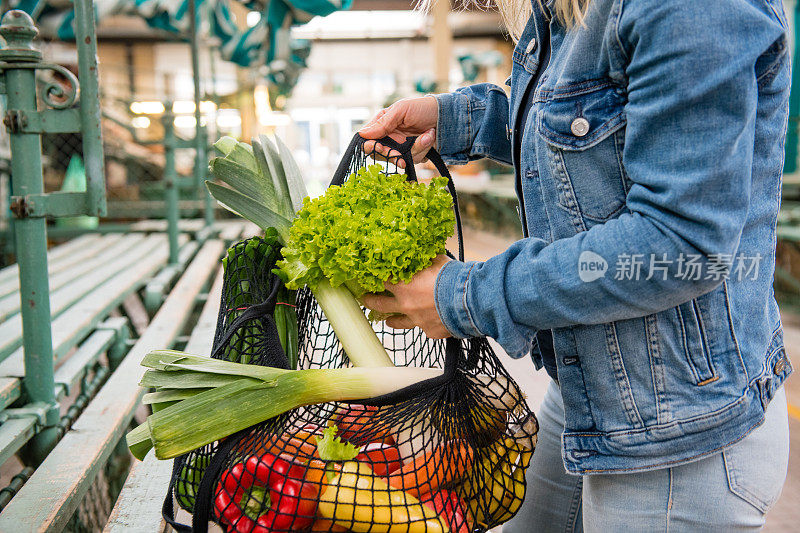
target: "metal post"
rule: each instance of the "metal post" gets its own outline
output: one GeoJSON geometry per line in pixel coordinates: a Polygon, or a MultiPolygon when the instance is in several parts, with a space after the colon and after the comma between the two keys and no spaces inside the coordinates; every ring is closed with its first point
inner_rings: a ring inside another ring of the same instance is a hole
{"type": "MultiPolygon", "coordinates": [[[[19,268],[25,373],[23,390],[28,400],[46,407],[45,428],[31,440],[26,455],[30,461],[37,462],[44,458],[56,440],[59,413],[54,391],[54,364],[52,343],[47,251],[46,219],[42,217],[29,217],[24,209],[16,209],[14,225],[17,261],[19,268]]],[[[8,45],[0,51],[0,61],[7,63],[4,73],[7,93],[7,110],[3,121],[10,131],[12,194],[17,197],[43,193],[43,183],[40,134],[20,132],[19,117],[37,111],[35,68],[14,68],[15,63],[41,63],[42,54],[33,48],[32,41],[38,33],[31,18],[25,12],[14,10],[3,15],[0,33],[8,45]]]]}
{"type": "Polygon", "coordinates": [[[206,149],[207,143],[206,130],[201,123],[201,102],[202,98],[200,79],[201,75],[199,63],[199,47],[197,31],[197,21],[196,0],[189,0],[190,30],[191,57],[194,88],[194,97],[195,107],[194,114],[196,123],[194,143],[196,152],[193,172],[195,180],[198,199],[204,198],[204,218],[207,227],[213,224],[213,205],[210,195],[204,185],[208,165],[206,149]]]}
{"type": "Polygon", "coordinates": [[[86,214],[94,216],[105,216],[107,212],[104,171],[104,155],[101,131],[101,116],[99,92],[97,49],[94,16],[93,0],[75,0],[76,45],[78,53],[78,65],[79,71],[82,143],[87,185],[86,214]]]}
{"type": "Polygon", "coordinates": [[[167,229],[169,244],[169,264],[177,264],[179,243],[178,242],[179,196],[175,163],[175,152],[177,141],[174,128],[173,102],[169,101],[165,103],[165,111],[161,118],[164,130],[164,137],[163,141],[165,153],[165,162],[163,179],[165,190],[167,229]]]}
{"type": "Polygon", "coordinates": [[[2,216],[6,219],[6,225],[3,234],[6,240],[0,248],[0,253],[7,255],[13,254],[15,249],[15,242],[13,226],[14,222],[10,209],[12,193],[11,192],[11,183],[10,174],[6,176],[7,182],[7,189],[3,207],[4,211],[2,216]]]}

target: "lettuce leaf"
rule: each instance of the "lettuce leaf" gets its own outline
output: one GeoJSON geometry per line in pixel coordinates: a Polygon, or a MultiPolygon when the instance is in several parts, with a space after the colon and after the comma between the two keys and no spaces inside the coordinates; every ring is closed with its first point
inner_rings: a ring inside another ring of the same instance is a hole
{"type": "Polygon", "coordinates": [[[430,265],[437,255],[444,252],[447,238],[454,233],[455,223],[452,200],[446,186],[446,178],[437,177],[429,184],[410,183],[403,174],[385,174],[379,164],[358,169],[343,185],[330,187],[324,196],[311,200],[306,198],[293,223],[283,252],[284,260],[279,263],[289,288],[295,289],[307,284],[313,289],[322,278],[327,278],[334,287],[344,284],[358,297],[365,292],[382,292],[386,281],[409,281],[413,275],[430,265]]]}
{"type": "Polygon", "coordinates": [[[321,460],[328,461],[346,461],[354,459],[359,453],[359,448],[348,442],[342,442],[339,436],[337,436],[338,429],[336,425],[332,425],[323,430],[323,437],[317,437],[317,449],[321,460]]]}

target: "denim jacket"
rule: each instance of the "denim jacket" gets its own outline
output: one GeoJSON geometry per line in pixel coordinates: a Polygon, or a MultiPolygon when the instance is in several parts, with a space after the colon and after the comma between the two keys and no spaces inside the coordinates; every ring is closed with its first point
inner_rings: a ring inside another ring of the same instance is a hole
{"type": "Polygon", "coordinates": [[[766,405],[792,369],[784,350],[780,318],[772,287],[790,77],[785,16],[781,0],[591,0],[584,25],[566,29],[534,0],[534,11],[513,53],[510,97],[498,86],[483,83],[438,96],[437,144],[448,163],[461,163],[484,156],[515,165],[526,237],[486,262],[448,262],[438,274],[435,291],[436,308],[449,331],[458,337],[485,335],[495,338],[511,356],[530,353],[538,330],[552,329],[558,376],[566,414],[562,454],[568,473],[643,471],[688,462],[736,442],[762,422],[766,405]],[[534,91],[525,125],[515,123],[527,90],[534,91]],[[542,41],[550,38],[550,63],[542,65],[542,41]],[[519,158],[511,152],[516,140],[520,142],[519,158]]]}

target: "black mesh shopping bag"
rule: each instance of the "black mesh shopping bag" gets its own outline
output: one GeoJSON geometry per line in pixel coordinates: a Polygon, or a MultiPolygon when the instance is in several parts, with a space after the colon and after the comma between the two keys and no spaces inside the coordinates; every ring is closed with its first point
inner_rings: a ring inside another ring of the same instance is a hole
{"type": "MultiPolygon", "coordinates": [[[[413,533],[486,531],[514,516],[525,495],[525,475],[536,441],[537,423],[521,392],[485,338],[430,340],[421,329],[396,330],[378,322],[373,328],[396,366],[443,368],[443,374],[386,395],[353,402],[330,402],[297,408],[176,459],[169,494],[164,507],[164,516],[174,524],[172,498],[193,514],[193,531],[206,531],[210,520],[229,532],[311,531],[406,532],[413,533]],[[348,460],[326,460],[332,449],[344,451],[348,460]]],[[[227,271],[213,357],[286,368],[290,365],[280,343],[275,313],[285,308],[297,313],[298,368],[345,368],[352,365],[310,290],[298,290],[294,302],[287,301],[288,292],[271,272],[276,258],[271,249],[266,255],[242,261],[248,267],[229,284],[227,271]]],[[[330,185],[339,185],[360,168],[376,159],[383,160],[382,171],[417,180],[410,150],[413,138],[401,145],[386,137],[380,143],[393,149],[387,159],[365,151],[363,139],[355,135],[330,185]]],[[[441,175],[447,177],[457,217],[458,258],[463,260],[462,234],[453,182],[440,157],[432,150],[427,157],[441,175]]]]}

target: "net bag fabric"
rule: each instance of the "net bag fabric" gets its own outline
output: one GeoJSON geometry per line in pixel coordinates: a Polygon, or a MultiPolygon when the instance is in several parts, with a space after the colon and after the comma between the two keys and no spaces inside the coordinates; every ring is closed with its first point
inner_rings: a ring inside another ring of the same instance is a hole
{"type": "MultiPolygon", "coordinates": [[[[525,475],[535,444],[538,425],[521,392],[485,338],[431,340],[419,329],[396,330],[378,322],[373,327],[396,366],[433,367],[444,369],[443,374],[384,396],[353,403],[335,402],[300,407],[175,460],[170,488],[179,505],[193,512],[193,531],[206,531],[210,519],[229,532],[309,531],[406,532],[483,532],[512,518],[525,495],[525,475]],[[337,462],[320,459],[322,432],[334,424],[339,441],[358,447],[355,460],[337,462]]],[[[271,256],[250,265],[239,279],[255,279],[258,283],[229,283],[227,271],[213,356],[287,368],[289,363],[280,345],[273,315],[285,288],[266,269],[275,261],[271,256]]],[[[345,368],[351,364],[309,289],[298,290],[295,299],[298,329],[298,368],[345,368]]],[[[384,163],[383,172],[406,174],[409,180],[417,179],[409,150],[414,138],[401,145],[388,138],[380,142],[393,149],[384,163]]],[[[364,140],[357,136],[352,141],[330,185],[337,185],[376,156],[364,150],[364,140]]],[[[464,257],[455,191],[447,169],[434,150],[427,155],[442,176],[447,176],[456,211],[459,259],[464,257]]],[[[174,526],[172,500],[168,494],[163,513],[174,526]]],[[[177,525],[178,531],[189,531],[189,527],[177,525]]]]}

